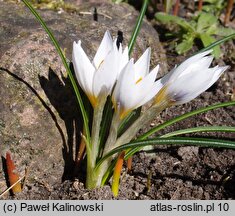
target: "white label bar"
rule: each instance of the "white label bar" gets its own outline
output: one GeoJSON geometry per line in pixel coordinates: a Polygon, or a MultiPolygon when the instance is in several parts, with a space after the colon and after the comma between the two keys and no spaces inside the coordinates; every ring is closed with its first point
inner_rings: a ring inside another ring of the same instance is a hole
{"type": "Polygon", "coordinates": [[[176,201],[166,200],[126,200],[63,200],[65,201],[57,200],[26,200],[0,200],[0,215],[2,216],[6,215],[43,216],[71,216],[75,215],[90,216],[127,216],[125,215],[133,216],[183,216],[230,216],[235,215],[235,201],[231,200],[191,200],[193,201],[185,200],[176,201]]]}

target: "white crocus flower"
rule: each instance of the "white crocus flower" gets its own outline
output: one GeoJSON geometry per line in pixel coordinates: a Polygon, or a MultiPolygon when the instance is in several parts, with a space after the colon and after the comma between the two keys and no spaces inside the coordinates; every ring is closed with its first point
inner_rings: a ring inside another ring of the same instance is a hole
{"type": "Polygon", "coordinates": [[[161,90],[156,97],[156,104],[164,100],[168,100],[170,104],[176,105],[185,103],[190,101],[195,98],[214,84],[222,74],[228,67],[228,66],[219,67],[219,66],[214,67],[210,68],[213,58],[212,56],[206,56],[213,51],[209,50],[195,55],[186,60],[177,67],[174,68],[171,72],[161,79],[161,83],[165,86],[161,90]]]}
{"type": "Polygon", "coordinates": [[[128,48],[126,48],[123,53],[121,43],[118,49],[115,40],[113,41],[110,34],[107,30],[94,58],[92,62],[91,62],[81,46],[81,41],[74,42],[73,46],[72,59],[76,76],[79,84],[88,97],[94,108],[98,102],[98,97],[106,97],[110,94],[122,68],[127,64],[128,60],[128,48]]]}
{"type": "Polygon", "coordinates": [[[121,119],[125,117],[129,112],[143,105],[152,99],[162,87],[162,83],[159,81],[155,82],[159,67],[159,66],[155,67],[149,74],[150,50],[151,49],[147,49],[137,62],[136,61],[135,65],[132,58],[128,63],[123,69],[120,75],[113,93],[112,98],[114,105],[116,111],[118,112],[121,119]]]}

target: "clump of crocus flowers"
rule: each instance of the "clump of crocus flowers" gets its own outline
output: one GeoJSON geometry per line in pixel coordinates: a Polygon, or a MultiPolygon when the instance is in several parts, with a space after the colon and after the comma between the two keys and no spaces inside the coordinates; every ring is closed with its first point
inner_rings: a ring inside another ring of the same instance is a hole
{"type": "Polygon", "coordinates": [[[85,53],[81,45],[81,41],[74,42],[72,56],[75,73],[79,84],[89,100],[93,108],[93,121],[91,131],[91,137],[90,141],[86,140],[87,166],[87,181],[86,183],[88,188],[93,188],[101,186],[104,175],[110,165],[113,158],[106,159],[96,170],[96,161],[114,148],[129,142],[134,139],[139,130],[149,124],[153,119],[157,115],[163,110],[168,107],[185,103],[190,101],[195,98],[214,84],[229,66],[222,66],[209,67],[214,59],[210,54],[212,50],[202,52],[191,57],[186,60],[178,66],[174,68],[161,79],[157,79],[159,64],[150,71],[150,57],[151,51],[149,47],[136,62],[128,57],[128,46],[124,50],[121,43],[117,47],[117,39],[113,40],[108,30],[104,36],[102,41],[92,62],[85,53]],[[100,134],[102,119],[105,112],[104,108],[108,100],[112,105],[113,110],[112,121],[106,139],[101,144],[100,134]],[[118,135],[118,129],[122,122],[131,112],[147,103],[151,104],[147,110],[139,115],[139,117],[120,135],[118,135]]]}

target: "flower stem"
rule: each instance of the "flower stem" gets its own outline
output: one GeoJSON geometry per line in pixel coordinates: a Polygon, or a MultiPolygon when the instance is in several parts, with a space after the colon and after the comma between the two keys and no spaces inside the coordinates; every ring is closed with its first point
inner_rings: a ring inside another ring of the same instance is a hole
{"type": "Polygon", "coordinates": [[[86,187],[89,189],[93,189],[97,187],[98,186],[97,179],[97,175],[95,171],[94,170],[94,166],[92,160],[91,162],[91,157],[87,157],[87,168],[86,183],[86,187]]]}
{"type": "Polygon", "coordinates": [[[105,154],[113,147],[114,147],[115,142],[116,142],[118,131],[119,126],[121,122],[121,120],[118,113],[114,113],[113,119],[112,120],[111,127],[109,133],[109,135],[106,142],[103,154],[105,154]]]}
{"type": "MultiPolygon", "coordinates": [[[[120,124],[121,120],[118,113],[115,113],[113,116],[113,117],[109,133],[109,135],[105,144],[105,145],[104,149],[103,154],[105,154],[115,147],[115,145],[114,145],[117,139],[118,128],[120,124]]],[[[104,162],[99,168],[99,169],[95,171],[98,173],[97,179],[97,183],[98,183],[100,187],[103,176],[107,170],[111,163],[112,159],[113,158],[110,158],[105,161],[104,162]]]]}
{"type": "Polygon", "coordinates": [[[151,122],[157,114],[158,114],[167,107],[168,107],[168,105],[167,101],[163,101],[163,102],[156,105],[154,105],[147,110],[146,112],[142,113],[138,119],[118,138],[115,144],[115,147],[117,147],[121,145],[129,142],[135,137],[139,130],[151,122]]]}
{"type": "Polygon", "coordinates": [[[94,170],[99,151],[100,139],[100,127],[102,119],[104,106],[105,106],[106,98],[107,97],[101,97],[100,96],[98,105],[94,107],[93,120],[92,125],[91,144],[91,151],[90,155],[87,155],[87,168],[86,185],[88,189],[94,188],[98,186],[100,186],[97,175],[99,175],[99,174],[98,170],[96,173],[94,170]]]}
{"type": "MultiPolygon", "coordinates": [[[[146,112],[142,113],[138,119],[117,139],[117,131],[118,127],[120,124],[120,119],[117,113],[115,113],[113,118],[112,123],[110,130],[109,136],[107,140],[103,154],[104,155],[108,154],[111,150],[123,144],[130,142],[136,135],[139,130],[150,123],[156,115],[157,115],[169,105],[167,100],[163,100],[163,102],[156,104],[149,108],[146,112]]],[[[100,183],[99,184],[103,185],[107,178],[107,174],[104,179],[102,179],[105,173],[108,169],[111,164],[111,162],[115,155],[112,155],[114,156],[108,158],[101,163],[95,170],[99,175],[100,180],[96,180],[100,183]]]]}
{"type": "Polygon", "coordinates": [[[99,136],[100,132],[100,127],[102,119],[104,106],[106,101],[106,97],[101,97],[99,101],[99,103],[94,109],[93,119],[92,126],[91,144],[92,145],[91,150],[92,151],[91,156],[94,164],[95,164],[98,154],[99,150],[100,138],[99,136]]]}

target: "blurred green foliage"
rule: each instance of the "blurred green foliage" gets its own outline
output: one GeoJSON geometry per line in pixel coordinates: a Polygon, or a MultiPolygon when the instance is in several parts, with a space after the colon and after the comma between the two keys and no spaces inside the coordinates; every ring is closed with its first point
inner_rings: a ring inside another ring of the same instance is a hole
{"type": "MultiPolygon", "coordinates": [[[[168,28],[172,30],[167,33],[168,36],[172,36],[176,39],[177,43],[175,45],[175,49],[178,54],[182,54],[186,52],[191,49],[197,39],[201,41],[202,45],[205,47],[216,41],[216,36],[227,36],[231,34],[235,33],[235,30],[230,28],[226,28],[220,25],[217,17],[212,14],[208,13],[202,12],[197,15],[193,16],[191,20],[187,21],[183,18],[182,18],[164,13],[160,12],[155,14],[155,18],[160,22],[166,25],[167,29],[168,28]],[[179,31],[175,29],[179,26],[179,31]]],[[[213,53],[216,58],[220,57],[221,52],[219,46],[213,47],[213,53]]]]}
{"type": "Polygon", "coordinates": [[[213,14],[216,16],[218,16],[222,13],[221,12],[226,6],[227,1],[221,0],[204,0],[203,2],[204,4],[202,8],[203,11],[206,12],[213,14]]]}

